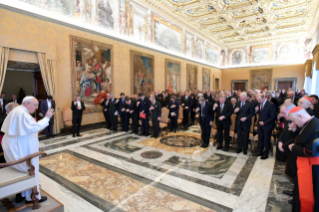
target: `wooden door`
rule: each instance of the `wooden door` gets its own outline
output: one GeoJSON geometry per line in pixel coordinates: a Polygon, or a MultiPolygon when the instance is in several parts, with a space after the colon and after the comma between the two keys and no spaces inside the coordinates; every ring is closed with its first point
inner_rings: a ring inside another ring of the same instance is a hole
{"type": "Polygon", "coordinates": [[[215,78],[215,90],[219,90],[219,79],[217,78],[215,78]]]}
{"type": "MultiPolygon", "coordinates": [[[[34,77],[37,87],[37,95],[35,96],[38,100],[40,104],[42,101],[47,99],[47,95],[44,84],[42,77],[41,72],[34,72],[34,77]]],[[[39,116],[40,111],[42,113],[41,109],[39,106],[38,109],[36,112],[36,116],[38,120],[42,118],[42,117],[39,116]]],[[[43,116],[45,115],[44,113],[43,116]]]]}
{"type": "Polygon", "coordinates": [[[234,83],[234,90],[236,90],[239,91],[237,90],[244,91],[245,91],[245,83],[234,83]]]}
{"type": "Polygon", "coordinates": [[[288,90],[289,88],[293,88],[292,87],[293,82],[291,81],[280,81],[279,80],[277,89],[283,89],[288,90]]]}

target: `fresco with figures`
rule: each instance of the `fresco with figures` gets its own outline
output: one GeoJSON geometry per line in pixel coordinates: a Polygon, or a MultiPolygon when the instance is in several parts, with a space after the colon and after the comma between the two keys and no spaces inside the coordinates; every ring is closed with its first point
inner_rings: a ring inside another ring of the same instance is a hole
{"type": "Polygon", "coordinates": [[[186,71],[186,83],[187,81],[186,88],[187,90],[191,90],[191,91],[195,89],[197,89],[197,77],[198,67],[193,65],[187,64],[186,71]]]}
{"type": "Polygon", "coordinates": [[[251,77],[250,75],[251,83],[251,89],[255,90],[257,89],[261,89],[261,87],[263,91],[265,89],[269,90],[273,89],[272,86],[272,70],[270,69],[263,69],[261,70],[251,70],[251,77]]]}
{"type": "Polygon", "coordinates": [[[71,43],[71,63],[73,75],[73,97],[79,94],[86,105],[86,109],[83,113],[90,113],[103,111],[100,105],[102,99],[106,98],[106,94],[112,91],[113,84],[112,77],[112,46],[94,41],[71,36],[70,35],[71,43]]]}
{"type": "Polygon", "coordinates": [[[166,59],[165,62],[166,73],[165,86],[166,88],[169,92],[171,94],[175,92],[179,92],[180,90],[180,84],[181,78],[180,74],[181,70],[181,63],[179,62],[173,61],[166,59]]]}
{"type": "Polygon", "coordinates": [[[211,82],[210,69],[203,68],[202,71],[202,86],[203,86],[202,88],[206,90],[210,89],[211,87],[211,82]]]}
{"type": "Polygon", "coordinates": [[[36,6],[40,14],[47,12],[54,18],[58,14],[77,21],[94,26],[98,31],[102,30],[107,34],[110,30],[114,37],[125,35],[127,39],[135,43],[145,43],[150,48],[163,47],[174,54],[183,53],[186,58],[199,60],[215,66],[221,67],[268,63],[273,64],[284,62],[302,63],[311,58],[311,52],[315,45],[319,43],[319,27],[315,18],[318,11],[319,0],[295,0],[277,1],[271,4],[267,1],[245,0],[210,1],[190,0],[152,0],[146,1],[128,0],[66,0],[62,1],[44,0],[13,0],[36,6]],[[291,36],[287,42],[281,42],[286,39],[287,35],[291,36]],[[260,47],[261,44],[272,47],[260,47]]]}
{"type": "Polygon", "coordinates": [[[141,52],[131,51],[131,69],[132,75],[131,79],[132,87],[132,92],[133,94],[144,93],[145,95],[149,95],[151,91],[155,90],[154,89],[154,56],[142,53],[141,52]]]}

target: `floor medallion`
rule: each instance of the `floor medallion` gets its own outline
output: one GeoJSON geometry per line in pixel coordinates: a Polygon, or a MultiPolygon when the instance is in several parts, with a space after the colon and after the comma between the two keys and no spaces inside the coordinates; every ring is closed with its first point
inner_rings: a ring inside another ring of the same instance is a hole
{"type": "Polygon", "coordinates": [[[158,151],[147,151],[142,153],[141,152],[141,157],[149,159],[154,159],[162,157],[164,155],[160,152],[158,151]]]}
{"type": "Polygon", "coordinates": [[[190,135],[170,135],[172,136],[168,136],[161,139],[160,140],[161,143],[169,146],[180,147],[189,147],[200,146],[202,143],[201,139],[198,138],[190,135]]]}

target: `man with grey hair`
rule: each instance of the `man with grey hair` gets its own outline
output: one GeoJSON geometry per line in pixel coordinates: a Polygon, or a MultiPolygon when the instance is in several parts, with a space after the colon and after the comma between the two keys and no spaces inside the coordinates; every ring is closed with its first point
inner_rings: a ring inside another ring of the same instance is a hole
{"type": "Polygon", "coordinates": [[[199,105],[196,109],[196,113],[199,113],[200,117],[200,121],[201,131],[202,131],[201,136],[203,143],[201,146],[201,147],[206,148],[208,147],[210,139],[211,129],[212,124],[214,120],[214,116],[211,103],[207,101],[202,97],[199,97],[198,101],[199,105]]]}
{"type": "MultiPolygon", "coordinates": [[[[17,107],[8,114],[2,126],[1,131],[5,134],[2,141],[2,146],[4,151],[4,155],[7,162],[13,162],[37,152],[39,152],[39,147],[38,132],[42,130],[49,125],[50,118],[54,115],[54,111],[52,108],[48,110],[45,116],[42,120],[37,121],[29,114],[32,114],[38,109],[39,103],[37,99],[32,96],[27,96],[22,100],[22,105],[17,107]]],[[[35,168],[35,174],[38,185],[37,184],[37,189],[39,193],[36,197],[41,203],[47,199],[45,196],[41,198],[39,186],[39,157],[37,157],[32,159],[32,164],[35,168]]],[[[12,167],[22,172],[28,172],[29,168],[26,163],[21,163],[10,167],[12,167]]],[[[26,198],[26,204],[31,203],[32,200],[31,197],[32,190],[26,190],[28,191],[22,192],[22,196],[26,198]]]]}
{"type": "Polygon", "coordinates": [[[236,113],[236,118],[235,125],[237,137],[237,145],[238,147],[236,152],[239,153],[243,151],[243,154],[247,155],[248,144],[250,125],[251,127],[251,120],[254,115],[254,113],[253,106],[251,102],[247,100],[247,94],[243,91],[240,95],[240,101],[237,102],[234,111],[235,115],[236,113]]]}

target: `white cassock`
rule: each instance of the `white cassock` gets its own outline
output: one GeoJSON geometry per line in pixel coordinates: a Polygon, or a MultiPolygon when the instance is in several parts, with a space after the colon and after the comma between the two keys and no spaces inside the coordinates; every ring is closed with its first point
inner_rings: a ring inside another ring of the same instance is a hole
{"type": "MultiPolygon", "coordinates": [[[[27,109],[27,108],[22,105],[18,106],[11,111],[6,118],[1,129],[5,134],[2,141],[2,145],[4,153],[4,156],[7,162],[12,162],[27,156],[33,153],[39,152],[39,147],[38,132],[40,131],[49,125],[49,121],[50,119],[46,117],[41,120],[37,122],[30,114],[27,109]]],[[[39,157],[37,157],[32,159],[32,163],[35,168],[35,174],[38,184],[37,184],[39,195],[37,196],[40,201],[41,198],[39,186],[39,157]]],[[[12,166],[12,167],[22,172],[28,172],[29,168],[25,162],[12,166]]],[[[26,190],[28,191],[22,192],[22,196],[27,198],[25,200],[31,201],[32,190],[26,190]]]]}

